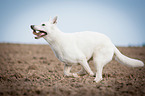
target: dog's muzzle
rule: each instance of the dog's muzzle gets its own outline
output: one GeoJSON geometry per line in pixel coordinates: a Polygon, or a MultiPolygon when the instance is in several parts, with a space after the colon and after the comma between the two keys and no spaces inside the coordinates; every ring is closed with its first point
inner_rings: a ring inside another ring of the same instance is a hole
{"type": "Polygon", "coordinates": [[[33,34],[36,35],[35,39],[38,39],[42,37],[47,35],[48,34],[44,31],[39,30],[35,30],[34,27],[36,25],[32,25],[30,26],[33,31],[33,34]]]}

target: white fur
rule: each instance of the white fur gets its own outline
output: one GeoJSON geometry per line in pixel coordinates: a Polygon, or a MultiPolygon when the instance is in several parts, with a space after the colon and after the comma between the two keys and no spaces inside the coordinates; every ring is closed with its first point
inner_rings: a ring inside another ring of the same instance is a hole
{"type": "Polygon", "coordinates": [[[68,76],[72,76],[77,77],[86,73],[87,72],[90,76],[94,76],[95,75],[90,68],[88,62],[91,58],[93,58],[95,69],[96,67],[96,77],[93,81],[100,82],[98,81],[102,80],[102,72],[104,65],[105,65],[112,60],[113,55],[115,54],[118,61],[125,65],[133,67],[139,67],[144,66],[144,63],[142,61],[138,60],[132,59],[121,54],[108,37],[103,34],[95,32],[88,31],[71,33],[64,33],[59,30],[56,25],[57,16],[54,19],[44,23],[47,26],[35,25],[34,28],[36,30],[41,30],[47,32],[47,34],[44,38],[49,44],[53,51],[56,57],[61,61],[65,63],[64,74],[68,76]],[[75,64],[80,64],[82,67],[81,71],[80,71],[76,73],[70,73],[71,67],[75,64]]]}

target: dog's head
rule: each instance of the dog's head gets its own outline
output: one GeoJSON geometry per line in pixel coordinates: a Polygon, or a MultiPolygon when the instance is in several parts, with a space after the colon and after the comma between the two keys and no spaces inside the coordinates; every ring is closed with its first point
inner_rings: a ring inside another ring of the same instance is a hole
{"type": "Polygon", "coordinates": [[[35,39],[38,39],[47,35],[50,34],[54,26],[56,25],[57,21],[57,15],[56,18],[55,16],[53,20],[51,20],[51,17],[48,22],[45,22],[40,25],[32,25],[30,26],[33,31],[33,34],[36,35],[35,39]]]}

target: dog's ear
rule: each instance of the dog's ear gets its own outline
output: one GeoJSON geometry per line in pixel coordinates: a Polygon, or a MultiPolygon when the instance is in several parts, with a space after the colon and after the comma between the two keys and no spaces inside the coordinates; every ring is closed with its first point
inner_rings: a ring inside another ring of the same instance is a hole
{"type": "Polygon", "coordinates": [[[52,20],[51,16],[48,21],[51,22],[52,20]]]}
{"type": "Polygon", "coordinates": [[[53,24],[56,24],[57,22],[57,17],[56,15],[52,21],[53,24]]]}

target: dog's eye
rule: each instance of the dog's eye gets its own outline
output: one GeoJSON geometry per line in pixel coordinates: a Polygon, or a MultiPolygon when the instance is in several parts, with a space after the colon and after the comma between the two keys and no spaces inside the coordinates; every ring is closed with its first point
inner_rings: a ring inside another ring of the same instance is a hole
{"type": "Polygon", "coordinates": [[[45,24],[42,24],[42,26],[45,26],[45,24]]]}

